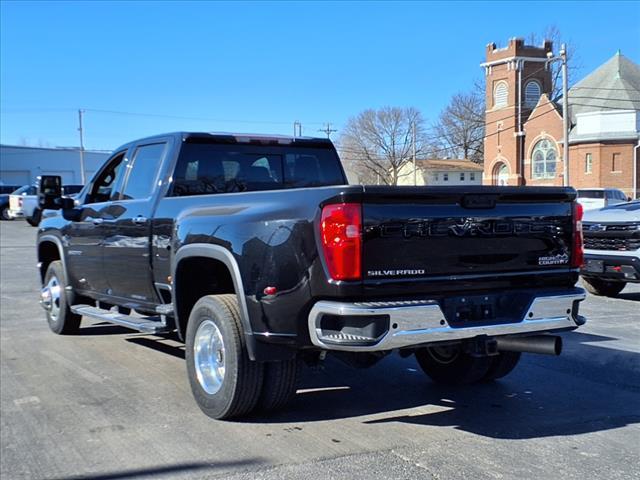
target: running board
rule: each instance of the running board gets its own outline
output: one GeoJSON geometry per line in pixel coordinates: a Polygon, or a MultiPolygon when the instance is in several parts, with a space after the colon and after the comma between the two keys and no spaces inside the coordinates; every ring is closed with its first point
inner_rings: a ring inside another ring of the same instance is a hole
{"type": "Polygon", "coordinates": [[[171,331],[163,320],[164,316],[160,317],[136,317],[88,305],[79,304],[69,307],[73,313],[93,318],[135,330],[144,333],[152,334],[165,333],[171,331]]]}

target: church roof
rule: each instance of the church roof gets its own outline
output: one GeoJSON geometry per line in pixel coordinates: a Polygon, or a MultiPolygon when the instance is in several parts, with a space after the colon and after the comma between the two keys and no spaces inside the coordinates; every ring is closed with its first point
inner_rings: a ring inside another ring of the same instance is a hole
{"type": "Polygon", "coordinates": [[[618,110],[640,110],[640,67],[618,51],[614,56],[571,88],[568,93],[571,116],[571,123],[576,124],[576,114],[599,111],[618,110]]]}

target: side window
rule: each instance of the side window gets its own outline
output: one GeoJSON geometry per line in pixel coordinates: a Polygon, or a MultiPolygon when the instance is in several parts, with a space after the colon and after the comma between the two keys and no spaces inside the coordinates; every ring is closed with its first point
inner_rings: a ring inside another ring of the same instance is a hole
{"type": "Polygon", "coordinates": [[[124,200],[148,198],[152,193],[165,149],[167,143],[158,143],[149,145],[141,146],[136,149],[132,159],[127,165],[128,170],[126,184],[123,191],[122,199],[124,200]]]}
{"type": "Polygon", "coordinates": [[[104,202],[108,201],[113,197],[115,192],[113,190],[117,182],[122,177],[125,152],[122,152],[114,157],[98,175],[92,183],[91,190],[85,201],[85,204],[104,202]]]}
{"type": "Polygon", "coordinates": [[[298,153],[286,154],[285,175],[285,185],[290,188],[296,188],[333,185],[339,185],[344,183],[344,179],[340,170],[338,161],[333,161],[329,151],[315,150],[317,151],[310,150],[309,153],[298,153]]]}

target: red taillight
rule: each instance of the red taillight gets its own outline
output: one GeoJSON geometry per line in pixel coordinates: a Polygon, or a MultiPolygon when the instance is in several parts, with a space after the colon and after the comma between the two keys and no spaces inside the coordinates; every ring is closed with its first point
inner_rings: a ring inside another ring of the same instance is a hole
{"type": "Polygon", "coordinates": [[[575,268],[580,268],[583,266],[584,262],[583,234],[582,229],[583,207],[580,203],[574,202],[573,213],[573,219],[574,235],[571,266],[575,268]]]}
{"type": "Polygon", "coordinates": [[[335,280],[361,280],[361,255],[362,221],[361,204],[345,203],[328,205],[323,208],[321,217],[320,232],[323,250],[330,277],[335,280]]]}

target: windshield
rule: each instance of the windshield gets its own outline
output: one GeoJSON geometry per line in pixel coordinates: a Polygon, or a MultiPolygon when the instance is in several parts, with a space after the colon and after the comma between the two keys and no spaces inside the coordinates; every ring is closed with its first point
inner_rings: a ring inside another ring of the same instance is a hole
{"type": "Polygon", "coordinates": [[[600,199],[604,198],[604,190],[578,190],[578,197],[581,198],[585,198],[600,199]]]}
{"type": "Polygon", "coordinates": [[[82,190],[83,186],[84,185],[66,185],[62,187],[63,191],[63,194],[68,195],[72,194],[76,194],[82,190]]]}
{"type": "Polygon", "coordinates": [[[26,185],[12,192],[12,195],[36,195],[38,189],[34,186],[26,185]]]}

